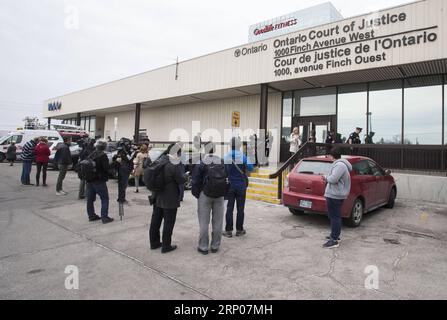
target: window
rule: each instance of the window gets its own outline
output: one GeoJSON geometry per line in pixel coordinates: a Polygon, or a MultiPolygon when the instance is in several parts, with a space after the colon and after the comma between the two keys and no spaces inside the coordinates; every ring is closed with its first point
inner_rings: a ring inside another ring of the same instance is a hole
{"type": "Polygon", "coordinates": [[[385,174],[381,168],[377,166],[377,164],[371,161],[368,161],[369,165],[371,169],[371,174],[377,177],[381,177],[385,175],[385,174]]]}
{"type": "Polygon", "coordinates": [[[282,134],[282,138],[283,142],[286,142],[290,135],[292,130],[292,118],[293,100],[293,96],[292,92],[286,92],[285,94],[284,92],[283,105],[283,121],[282,134]]]}
{"type": "Polygon", "coordinates": [[[90,122],[90,132],[96,134],[96,117],[91,117],[90,122]]]}
{"type": "Polygon", "coordinates": [[[447,77],[445,74],[444,79],[444,87],[443,85],[444,92],[443,96],[444,100],[443,102],[444,112],[444,144],[447,145],[447,107],[445,94],[447,85],[447,77]]]}
{"type": "Polygon", "coordinates": [[[402,80],[397,80],[395,81],[390,81],[374,83],[370,83],[370,90],[369,97],[370,101],[369,106],[369,117],[370,131],[373,143],[380,144],[400,144],[402,141],[401,137],[402,125],[402,80]]]}
{"type": "Polygon", "coordinates": [[[338,104],[338,111],[337,132],[341,135],[343,142],[347,141],[350,134],[358,127],[366,128],[367,98],[367,87],[366,83],[361,85],[345,86],[339,87],[338,104]]]}
{"type": "Polygon", "coordinates": [[[13,142],[17,143],[15,144],[20,144],[22,142],[23,138],[23,136],[21,135],[15,135],[11,136],[4,141],[3,141],[2,145],[9,145],[13,142]]]}
{"type": "Polygon", "coordinates": [[[332,166],[332,162],[326,162],[328,161],[323,162],[319,161],[303,161],[296,170],[297,173],[304,174],[321,175],[319,174],[329,175],[332,166]]]}
{"type": "Polygon", "coordinates": [[[366,161],[361,161],[354,164],[353,165],[353,170],[356,174],[361,176],[368,175],[372,175],[371,167],[369,166],[368,161],[364,160],[366,161]]]}
{"type": "Polygon", "coordinates": [[[406,79],[405,83],[404,136],[404,143],[409,144],[416,145],[420,144],[425,145],[438,145],[442,144],[442,77],[423,77],[419,78],[406,79]]]}
{"type": "Polygon", "coordinates": [[[294,114],[301,117],[310,116],[333,115],[337,114],[336,113],[336,90],[335,86],[330,88],[316,89],[295,91],[295,107],[294,114]]]}

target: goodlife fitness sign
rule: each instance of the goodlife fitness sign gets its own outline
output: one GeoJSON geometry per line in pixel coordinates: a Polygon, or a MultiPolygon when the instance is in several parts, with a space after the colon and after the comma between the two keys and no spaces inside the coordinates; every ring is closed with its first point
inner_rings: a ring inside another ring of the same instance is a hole
{"type": "Polygon", "coordinates": [[[278,36],[308,28],[337,21],[344,19],[341,15],[330,2],[312,7],[292,13],[266,21],[250,26],[249,31],[249,42],[253,42],[265,40],[265,39],[278,36]]]}

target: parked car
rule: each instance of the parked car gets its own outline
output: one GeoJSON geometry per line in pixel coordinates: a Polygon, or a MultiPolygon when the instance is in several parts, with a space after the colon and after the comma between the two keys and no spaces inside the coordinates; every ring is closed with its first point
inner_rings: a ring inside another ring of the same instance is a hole
{"type": "Polygon", "coordinates": [[[48,144],[53,155],[56,151],[57,144],[63,142],[63,138],[61,136],[58,131],[52,130],[21,130],[12,132],[5,136],[0,139],[0,162],[4,161],[6,157],[6,152],[12,141],[16,142],[17,150],[17,157],[20,161],[23,146],[28,142],[34,139],[34,138],[45,137],[48,139],[48,144]]]}
{"type": "MultiPolygon", "coordinates": [[[[381,166],[371,159],[365,157],[355,156],[347,156],[343,157],[352,164],[353,170],[351,173],[351,191],[349,197],[344,203],[342,209],[342,216],[348,226],[355,227],[360,226],[364,214],[382,207],[393,208],[397,194],[397,189],[395,181],[391,174],[391,170],[384,170],[381,166]]],[[[327,209],[326,200],[324,196],[325,190],[325,184],[322,175],[329,175],[331,166],[333,162],[329,156],[321,156],[307,158],[300,161],[286,179],[285,188],[283,195],[283,204],[290,209],[291,213],[297,215],[307,212],[321,214],[327,214],[327,209]]]]}
{"type": "MultiPolygon", "coordinates": [[[[70,151],[72,158],[72,168],[73,170],[76,166],[76,165],[79,160],[80,154],[82,150],[78,143],[71,143],[70,146],[70,151]]],[[[57,169],[57,165],[54,161],[54,159],[57,149],[57,148],[64,142],[56,144],[56,145],[50,157],[49,167],[53,169],[57,169]]]]}

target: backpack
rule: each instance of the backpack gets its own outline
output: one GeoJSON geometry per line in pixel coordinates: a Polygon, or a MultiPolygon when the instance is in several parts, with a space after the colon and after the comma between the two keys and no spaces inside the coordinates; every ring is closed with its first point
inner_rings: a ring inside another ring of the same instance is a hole
{"type": "Polygon", "coordinates": [[[149,167],[152,163],[152,161],[149,156],[143,161],[143,169],[145,169],[149,167]]]}
{"type": "Polygon", "coordinates": [[[100,156],[95,152],[92,154],[84,160],[83,160],[78,164],[77,169],[79,179],[84,180],[88,182],[90,182],[94,181],[97,177],[97,172],[95,159],[100,156]]]}
{"type": "Polygon", "coordinates": [[[229,189],[229,185],[228,176],[225,165],[223,164],[216,164],[212,163],[212,164],[206,166],[206,170],[205,174],[203,187],[203,191],[205,195],[211,198],[219,198],[227,195],[229,189]]]}
{"type": "Polygon", "coordinates": [[[166,157],[162,157],[151,163],[144,171],[143,181],[146,186],[148,190],[152,191],[159,192],[163,191],[165,187],[165,181],[164,168],[169,161],[166,157]]]}

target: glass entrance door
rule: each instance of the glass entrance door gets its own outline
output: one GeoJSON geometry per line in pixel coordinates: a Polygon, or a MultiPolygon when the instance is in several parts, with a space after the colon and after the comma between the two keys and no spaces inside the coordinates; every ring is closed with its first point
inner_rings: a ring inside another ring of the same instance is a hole
{"type": "MultiPolygon", "coordinates": [[[[298,127],[302,138],[303,143],[308,141],[311,137],[315,138],[316,143],[325,143],[327,135],[330,129],[335,129],[336,121],[336,115],[332,116],[324,116],[304,117],[294,116],[292,120],[292,128],[289,130],[293,130],[293,128],[298,127]]],[[[285,162],[290,158],[291,154],[289,151],[290,146],[289,144],[289,140],[284,140],[284,143],[281,144],[281,156],[280,160],[283,164],[285,162]]],[[[291,134],[287,133],[287,137],[291,134]]]]}
{"type": "Polygon", "coordinates": [[[327,135],[330,129],[332,129],[333,123],[333,116],[323,116],[321,117],[298,117],[294,119],[294,127],[298,127],[302,136],[303,143],[307,141],[313,141],[317,143],[325,143],[327,135]]]}

